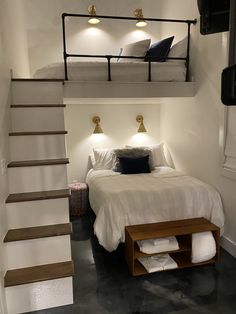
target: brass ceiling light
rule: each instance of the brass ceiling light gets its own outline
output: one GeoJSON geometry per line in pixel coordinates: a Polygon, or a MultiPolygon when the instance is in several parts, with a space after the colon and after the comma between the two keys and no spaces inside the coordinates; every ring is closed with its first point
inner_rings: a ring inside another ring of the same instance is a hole
{"type": "Polygon", "coordinates": [[[147,131],[144,125],[143,121],[144,119],[142,115],[138,115],[136,118],[136,120],[139,124],[140,123],[139,127],[137,132],[147,132],[147,131]]]}
{"type": "Polygon", "coordinates": [[[103,131],[100,125],[100,122],[101,120],[99,116],[94,116],[92,119],[93,123],[95,124],[95,128],[93,132],[95,134],[99,134],[103,133],[103,131]]]}
{"type": "Polygon", "coordinates": [[[88,7],[88,11],[91,16],[88,21],[91,24],[95,25],[99,23],[100,23],[100,21],[96,16],[96,9],[95,5],[91,5],[88,7]]]}
{"type": "Polygon", "coordinates": [[[136,16],[137,18],[136,26],[139,27],[144,27],[148,24],[147,23],[144,18],[143,13],[141,8],[137,8],[139,9],[135,9],[134,14],[135,18],[136,16]]]}

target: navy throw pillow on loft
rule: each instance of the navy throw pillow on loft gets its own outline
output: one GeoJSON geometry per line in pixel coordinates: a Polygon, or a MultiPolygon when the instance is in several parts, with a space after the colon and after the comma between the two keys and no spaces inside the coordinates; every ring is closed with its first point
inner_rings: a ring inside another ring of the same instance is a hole
{"type": "Polygon", "coordinates": [[[121,173],[124,174],[131,174],[146,173],[150,173],[149,160],[149,156],[147,155],[148,156],[138,157],[118,157],[119,159],[121,169],[121,173]]]}
{"type": "Polygon", "coordinates": [[[150,61],[148,60],[160,62],[165,62],[170,50],[174,37],[174,36],[167,38],[153,44],[152,44],[147,52],[145,57],[145,61],[150,61]]]}

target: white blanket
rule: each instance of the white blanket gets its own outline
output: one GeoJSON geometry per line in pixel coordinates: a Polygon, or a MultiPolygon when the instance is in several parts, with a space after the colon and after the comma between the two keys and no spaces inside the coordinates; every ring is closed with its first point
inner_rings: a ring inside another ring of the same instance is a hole
{"type": "Polygon", "coordinates": [[[89,197],[91,206],[96,215],[94,227],[95,233],[100,243],[106,250],[111,251],[115,250],[120,242],[124,242],[124,226],[131,225],[158,222],[200,217],[204,217],[223,229],[224,221],[221,199],[217,191],[211,186],[202,182],[195,178],[186,175],[168,167],[160,167],[149,174],[142,174],[124,175],[108,170],[90,170],[87,176],[87,182],[89,186],[89,197]]]}

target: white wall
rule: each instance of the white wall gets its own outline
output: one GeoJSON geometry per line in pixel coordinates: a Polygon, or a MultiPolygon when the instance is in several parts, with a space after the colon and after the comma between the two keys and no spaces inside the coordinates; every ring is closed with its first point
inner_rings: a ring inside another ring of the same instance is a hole
{"type": "Polygon", "coordinates": [[[88,155],[92,152],[92,148],[104,148],[121,147],[127,144],[147,144],[160,142],[160,116],[159,111],[161,106],[157,104],[153,105],[121,104],[113,104],[77,105],[67,105],[65,112],[66,122],[66,130],[68,131],[67,140],[67,145],[68,155],[70,162],[68,169],[69,182],[76,180],[84,182],[86,173],[88,168],[88,155]],[[92,121],[93,116],[99,115],[101,119],[101,125],[105,134],[92,134],[95,126],[92,121]],[[139,124],[135,121],[138,114],[142,114],[144,118],[144,123],[148,132],[137,134],[139,124]]]}
{"type": "MultiPolygon", "coordinates": [[[[9,40],[6,26],[8,25],[4,23],[5,4],[6,0],[4,1],[0,1],[0,162],[3,160],[8,160],[8,140],[9,118],[9,95],[10,73],[8,62],[8,56],[6,48],[7,43],[9,40]]],[[[4,174],[0,167],[0,313],[6,313],[5,306],[5,298],[3,284],[3,279],[5,268],[4,262],[3,239],[6,233],[7,229],[7,222],[6,213],[5,200],[8,194],[8,185],[6,173],[4,174]]]]}
{"type": "MultiPolygon", "coordinates": [[[[224,241],[231,253],[236,254],[236,217],[235,213],[236,203],[236,181],[228,179],[221,175],[219,136],[223,115],[224,107],[220,100],[220,83],[221,71],[227,64],[227,33],[225,33],[203,36],[199,34],[199,22],[194,35],[193,61],[195,76],[198,86],[197,96],[193,98],[177,99],[163,99],[163,103],[161,107],[161,130],[162,136],[169,145],[176,167],[216,187],[221,194],[224,206],[226,220],[225,225],[225,237],[230,241],[224,241]]],[[[168,12],[172,12],[172,17],[185,17],[199,14],[198,13],[195,0],[191,0],[187,1],[183,0],[174,1],[168,0],[162,1],[163,16],[168,12]]],[[[168,34],[168,29],[162,28],[163,34],[168,34]]]]}
{"type": "MultiPolygon", "coordinates": [[[[117,0],[96,0],[92,1],[84,0],[51,0],[46,2],[39,0],[24,0],[26,11],[30,66],[31,74],[37,69],[53,62],[60,62],[63,60],[62,37],[61,16],[62,12],[73,13],[88,14],[87,8],[91,3],[97,6],[97,14],[105,15],[126,16],[133,16],[134,9],[141,7],[145,16],[149,16],[157,17],[159,14],[159,5],[157,1],[153,0],[146,1],[142,0],[127,1],[123,0],[115,1],[117,0]]],[[[88,24],[87,19],[67,18],[66,26],[68,43],[68,52],[73,53],[85,53],[118,54],[119,48],[128,43],[150,37],[154,40],[160,39],[160,24],[150,22],[146,28],[138,29],[135,25],[135,21],[103,20],[97,26],[93,27],[88,24]]],[[[74,62],[79,59],[73,59],[74,62]]]]}
{"type": "Polygon", "coordinates": [[[13,77],[17,78],[18,77],[29,77],[29,65],[28,46],[26,30],[25,25],[25,13],[24,9],[23,0],[12,0],[8,1],[5,1],[4,8],[4,14],[3,18],[7,21],[7,29],[8,43],[6,47],[10,67],[13,71],[13,77]]]}

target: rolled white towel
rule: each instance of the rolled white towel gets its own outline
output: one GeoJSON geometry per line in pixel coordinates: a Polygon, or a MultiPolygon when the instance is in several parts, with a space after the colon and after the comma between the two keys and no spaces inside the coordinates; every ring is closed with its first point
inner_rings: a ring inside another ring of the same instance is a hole
{"type": "Polygon", "coordinates": [[[162,252],[178,250],[179,248],[178,242],[175,237],[168,237],[169,241],[169,243],[165,244],[155,245],[153,244],[153,240],[154,239],[137,241],[138,244],[141,252],[148,254],[160,253],[162,252]]]}
{"type": "Polygon", "coordinates": [[[192,234],[192,263],[198,263],[203,262],[209,260],[215,256],[216,254],[216,244],[215,240],[211,231],[207,232],[203,232],[197,233],[192,234]]]}
{"type": "Polygon", "coordinates": [[[171,258],[169,254],[160,254],[162,255],[157,255],[146,257],[142,257],[138,258],[139,262],[144,266],[148,273],[170,269],[174,269],[178,267],[177,263],[175,262],[173,258],[171,258]]]}

